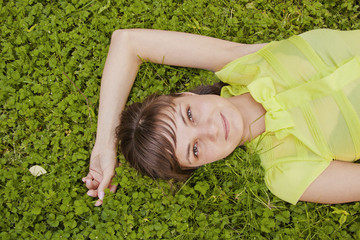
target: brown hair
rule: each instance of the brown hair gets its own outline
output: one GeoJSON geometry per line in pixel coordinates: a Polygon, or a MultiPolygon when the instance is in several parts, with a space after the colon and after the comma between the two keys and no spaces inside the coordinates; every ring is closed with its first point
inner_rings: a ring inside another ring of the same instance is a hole
{"type": "MultiPolygon", "coordinates": [[[[197,168],[185,168],[181,167],[175,154],[176,142],[176,126],[172,116],[175,111],[174,106],[174,99],[182,94],[173,94],[171,95],[163,95],[159,96],[153,95],[149,97],[142,103],[135,103],[127,107],[121,114],[120,124],[116,129],[116,134],[120,144],[121,151],[130,165],[140,172],[153,178],[172,179],[182,181],[187,179],[197,168]]],[[[210,86],[201,86],[191,92],[199,94],[214,94],[219,95],[221,88],[225,84],[220,82],[210,86]]]]}

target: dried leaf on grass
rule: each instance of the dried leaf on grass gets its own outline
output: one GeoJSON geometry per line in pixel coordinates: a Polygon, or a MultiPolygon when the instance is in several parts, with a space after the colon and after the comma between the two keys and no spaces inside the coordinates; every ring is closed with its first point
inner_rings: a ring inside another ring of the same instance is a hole
{"type": "Polygon", "coordinates": [[[47,173],[47,171],[42,167],[38,165],[35,165],[33,166],[29,169],[30,173],[34,176],[40,176],[47,173]]]}

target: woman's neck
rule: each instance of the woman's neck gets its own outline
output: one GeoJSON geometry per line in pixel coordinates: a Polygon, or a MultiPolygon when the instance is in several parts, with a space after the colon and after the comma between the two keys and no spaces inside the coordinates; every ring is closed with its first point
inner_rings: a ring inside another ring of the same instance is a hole
{"type": "Polygon", "coordinates": [[[229,101],[233,103],[240,112],[243,118],[244,128],[243,136],[240,145],[241,145],[252,140],[261,134],[265,132],[265,115],[266,111],[260,103],[256,102],[250,94],[251,93],[246,93],[241,95],[228,98],[229,101]]]}

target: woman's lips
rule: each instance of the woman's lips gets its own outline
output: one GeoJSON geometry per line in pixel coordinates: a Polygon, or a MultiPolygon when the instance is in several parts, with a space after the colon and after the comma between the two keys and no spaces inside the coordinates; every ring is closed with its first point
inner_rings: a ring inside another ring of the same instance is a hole
{"type": "Polygon", "coordinates": [[[229,125],[227,119],[223,116],[224,115],[220,113],[223,121],[224,130],[225,134],[225,140],[229,139],[228,138],[229,132],[229,125]]]}

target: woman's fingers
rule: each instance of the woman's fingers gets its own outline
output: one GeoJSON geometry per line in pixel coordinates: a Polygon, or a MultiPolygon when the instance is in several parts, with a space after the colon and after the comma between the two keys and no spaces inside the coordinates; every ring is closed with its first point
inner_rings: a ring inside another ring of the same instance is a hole
{"type": "Polygon", "coordinates": [[[98,198],[94,206],[98,206],[102,205],[105,194],[105,188],[109,188],[110,192],[115,192],[117,188],[117,185],[112,185],[111,182],[114,174],[114,170],[110,167],[110,171],[101,171],[101,174],[93,169],[90,169],[90,171],[86,177],[82,178],[82,181],[87,185],[85,186],[89,189],[87,193],[90,197],[98,198]]]}
{"type": "Polygon", "coordinates": [[[102,205],[103,201],[99,199],[99,200],[96,201],[95,205],[96,207],[102,205]]]}
{"type": "Polygon", "coordinates": [[[89,190],[87,193],[88,196],[93,197],[97,197],[98,195],[98,194],[97,190],[89,190]]]}
{"type": "Polygon", "coordinates": [[[90,172],[86,177],[82,178],[82,181],[87,185],[85,186],[89,189],[97,189],[99,185],[99,182],[95,179],[94,178],[90,172]]]}
{"type": "Polygon", "coordinates": [[[82,180],[84,181],[84,179],[91,179],[92,180],[94,178],[91,173],[92,172],[89,172],[86,177],[85,176],[82,180]]]}
{"type": "Polygon", "coordinates": [[[82,180],[86,185],[87,181],[92,181],[94,179],[91,173],[89,172],[87,176],[82,178],[82,180]]]}
{"type": "MultiPolygon", "coordinates": [[[[100,193],[97,188],[93,189],[88,190],[87,195],[91,197],[95,197],[94,198],[98,197],[100,198],[96,201],[95,206],[99,206],[102,205],[103,201],[101,200],[103,199],[105,194],[104,195],[104,191],[100,191],[100,193]]],[[[109,188],[110,192],[115,192],[117,188],[117,185],[110,185],[109,188]]],[[[93,183],[95,181],[94,179],[93,183]]]]}
{"type": "Polygon", "coordinates": [[[109,188],[110,192],[111,192],[115,193],[117,188],[117,185],[111,185],[109,188]]]}
{"type": "Polygon", "coordinates": [[[95,180],[92,180],[86,179],[86,187],[89,189],[97,189],[99,185],[99,182],[94,179],[95,180]]]}
{"type": "MultiPolygon", "coordinates": [[[[88,195],[91,197],[97,197],[98,195],[98,191],[96,190],[90,190],[87,192],[87,196],[88,195]]],[[[102,205],[103,201],[99,199],[98,199],[95,204],[95,206],[99,206],[102,205]]]]}

